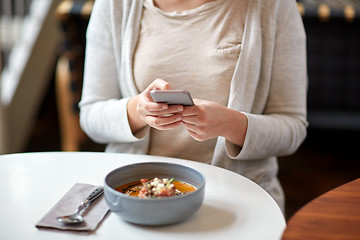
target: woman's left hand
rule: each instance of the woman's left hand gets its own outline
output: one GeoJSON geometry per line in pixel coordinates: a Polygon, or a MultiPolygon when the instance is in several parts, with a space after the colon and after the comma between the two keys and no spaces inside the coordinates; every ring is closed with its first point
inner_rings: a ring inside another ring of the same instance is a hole
{"type": "Polygon", "coordinates": [[[231,142],[239,146],[243,146],[246,134],[247,124],[247,117],[242,113],[223,106],[217,103],[205,100],[194,99],[195,106],[186,106],[181,114],[182,118],[183,124],[187,129],[190,135],[195,139],[199,141],[202,141],[220,136],[224,137],[231,142]]]}

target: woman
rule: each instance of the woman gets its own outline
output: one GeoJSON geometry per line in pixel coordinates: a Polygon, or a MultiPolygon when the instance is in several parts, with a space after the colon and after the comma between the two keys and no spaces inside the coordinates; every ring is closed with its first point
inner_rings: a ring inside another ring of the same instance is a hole
{"type": "Polygon", "coordinates": [[[157,155],[181,158],[204,162],[237,172],[259,184],[276,200],[282,210],[284,210],[284,196],[277,178],[277,157],[294,153],[306,137],[306,65],[305,32],[294,0],[147,0],[141,1],[121,0],[96,0],[88,28],[83,94],[80,104],[80,123],[85,132],[95,141],[108,144],[106,151],[157,155]],[[195,106],[167,105],[163,103],[154,103],[148,93],[153,89],[188,89],[194,98],[195,106]]]}

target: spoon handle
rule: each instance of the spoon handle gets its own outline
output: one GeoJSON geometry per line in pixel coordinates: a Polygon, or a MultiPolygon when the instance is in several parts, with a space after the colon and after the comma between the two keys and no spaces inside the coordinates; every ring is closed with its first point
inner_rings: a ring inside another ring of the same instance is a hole
{"type": "Polygon", "coordinates": [[[104,190],[103,186],[100,186],[97,188],[89,194],[90,195],[86,198],[85,202],[88,203],[92,202],[93,201],[97,198],[102,194],[104,190]]]}
{"type": "Polygon", "coordinates": [[[100,186],[95,189],[95,190],[91,192],[87,198],[86,198],[84,202],[81,203],[78,209],[78,212],[80,212],[89,206],[91,202],[92,202],[100,196],[101,196],[104,190],[103,186],[100,186]]]}

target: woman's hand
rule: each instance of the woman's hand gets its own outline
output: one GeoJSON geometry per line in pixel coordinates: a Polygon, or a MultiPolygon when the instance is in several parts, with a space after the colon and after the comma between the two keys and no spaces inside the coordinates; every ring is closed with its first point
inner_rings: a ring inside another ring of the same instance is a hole
{"type": "Polygon", "coordinates": [[[165,103],[155,103],[152,99],[150,95],[150,91],[155,89],[158,90],[166,90],[170,89],[170,85],[165,81],[161,79],[156,79],[140,94],[130,99],[128,105],[128,116],[131,128],[133,133],[137,131],[147,125],[160,130],[165,130],[174,128],[182,124],[181,117],[181,113],[184,108],[182,105],[168,105],[165,103]]]}
{"type": "Polygon", "coordinates": [[[214,102],[198,99],[194,99],[195,106],[186,106],[182,114],[181,112],[183,124],[194,139],[201,141],[221,136],[225,137],[229,141],[239,146],[243,146],[245,140],[247,125],[247,117],[242,113],[223,106],[214,102]]]}

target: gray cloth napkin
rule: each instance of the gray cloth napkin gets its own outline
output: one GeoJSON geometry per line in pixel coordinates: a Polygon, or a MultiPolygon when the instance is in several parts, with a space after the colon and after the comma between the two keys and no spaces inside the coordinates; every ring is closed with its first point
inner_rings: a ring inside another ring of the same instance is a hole
{"type": "Polygon", "coordinates": [[[83,212],[84,222],[79,224],[68,225],[61,223],[56,220],[56,217],[60,216],[67,215],[74,213],[77,209],[80,203],[83,202],[90,193],[98,187],[90,184],[76,183],[56,204],[35,226],[38,228],[52,228],[64,230],[87,231],[93,231],[97,228],[98,224],[102,221],[108,211],[109,210],[105,200],[104,195],[101,196],[97,199],[83,212]]]}

